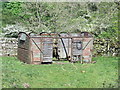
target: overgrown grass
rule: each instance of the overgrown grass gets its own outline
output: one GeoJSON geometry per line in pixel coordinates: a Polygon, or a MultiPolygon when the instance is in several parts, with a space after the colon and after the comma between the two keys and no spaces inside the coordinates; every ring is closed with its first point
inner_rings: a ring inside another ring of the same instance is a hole
{"type": "Polygon", "coordinates": [[[2,87],[5,88],[22,88],[26,87],[35,88],[105,88],[113,88],[118,87],[118,58],[116,57],[94,57],[93,60],[97,61],[97,63],[91,64],[81,64],[77,63],[73,64],[63,64],[65,65],[57,64],[38,65],[29,65],[21,62],[13,57],[2,57],[2,64],[3,62],[2,69],[2,77],[3,75],[2,82],[2,87]]]}

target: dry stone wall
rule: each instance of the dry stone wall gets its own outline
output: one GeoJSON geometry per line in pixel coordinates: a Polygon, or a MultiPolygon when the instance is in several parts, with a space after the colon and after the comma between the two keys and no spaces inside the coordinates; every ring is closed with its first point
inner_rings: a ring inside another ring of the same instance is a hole
{"type": "Polygon", "coordinates": [[[17,55],[17,43],[18,43],[16,38],[10,38],[0,37],[0,56],[10,56],[17,55]]]}
{"type": "MultiPolygon", "coordinates": [[[[108,39],[95,39],[94,42],[93,56],[99,56],[97,55],[104,56],[117,56],[120,51],[118,45],[114,43],[112,43],[112,41],[108,39]]],[[[18,43],[17,38],[10,38],[0,37],[0,56],[10,56],[17,55],[17,45],[18,43]]]]}
{"type": "Polygon", "coordinates": [[[118,55],[120,52],[119,44],[118,43],[114,43],[111,39],[95,39],[93,45],[94,43],[93,55],[96,56],[118,56],[118,55]]]}

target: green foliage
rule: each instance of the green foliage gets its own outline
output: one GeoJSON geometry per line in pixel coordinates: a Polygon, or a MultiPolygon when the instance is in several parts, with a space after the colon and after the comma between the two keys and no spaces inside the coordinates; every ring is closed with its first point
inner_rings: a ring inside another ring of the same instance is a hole
{"type": "Polygon", "coordinates": [[[97,5],[94,3],[90,3],[89,2],[88,7],[91,11],[97,11],[98,9],[97,5]]]}
{"type": "Polygon", "coordinates": [[[6,24],[15,24],[15,22],[20,20],[19,17],[21,15],[22,9],[21,3],[22,4],[21,2],[2,2],[2,22],[4,27],[6,24]]]}
{"type": "Polygon", "coordinates": [[[2,76],[3,81],[2,86],[4,88],[24,88],[24,85],[29,84],[27,85],[31,88],[105,88],[117,88],[118,86],[118,58],[116,57],[95,57],[92,59],[98,62],[94,64],[82,64],[78,63],[72,64],[63,64],[65,65],[57,64],[38,65],[29,65],[21,62],[14,57],[2,57],[2,73],[3,71],[2,76]]]}
{"type": "Polygon", "coordinates": [[[4,13],[8,12],[14,15],[18,15],[21,11],[21,3],[19,2],[10,2],[12,3],[8,2],[5,2],[3,5],[4,10],[5,12],[4,13]]]}

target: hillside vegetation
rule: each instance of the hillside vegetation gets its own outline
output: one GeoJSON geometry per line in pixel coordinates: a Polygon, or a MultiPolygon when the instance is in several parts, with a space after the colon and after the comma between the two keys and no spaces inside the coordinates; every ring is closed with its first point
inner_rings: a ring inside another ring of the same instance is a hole
{"type": "Polygon", "coordinates": [[[118,18],[119,2],[102,2],[98,3],[92,2],[68,2],[64,3],[60,2],[48,3],[50,2],[2,2],[2,21],[3,27],[6,27],[6,25],[13,25],[17,24],[24,27],[29,31],[33,31],[37,33],[44,31],[47,32],[76,32],[87,31],[92,33],[98,38],[111,38],[115,40],[115,42],[118,38],[117,39],[118,33],[118,18]]]}

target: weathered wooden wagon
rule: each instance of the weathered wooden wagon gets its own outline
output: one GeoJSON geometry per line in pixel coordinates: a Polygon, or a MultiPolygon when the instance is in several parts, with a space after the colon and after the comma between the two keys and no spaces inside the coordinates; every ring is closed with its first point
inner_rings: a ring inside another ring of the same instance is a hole
{"type": "Polygon", "coordinates": [[[93,36],[89,33],[88,32],[74,33],[41,33],[37,35],[33,35],[24,33],[25,32],[20,32],[18,36],[18,59],[19,59],[24,62],[30,64],[35,64],[48,63],[52,63],[53,59],[54,48],[57,54],[56,58],[60,60],[61,59],[65,59],[71,62],[76,62],[78,61],[82,63],[84,62],[88,63],[91,62],[92,57],[93,43],[93,36]],[[56,48],[53,47],[56,46],[56,48]]]}

